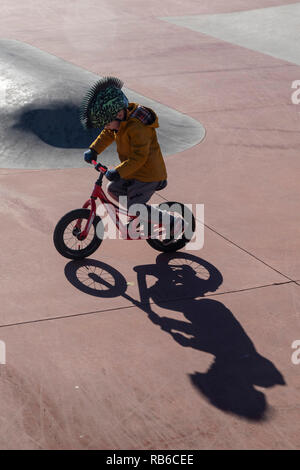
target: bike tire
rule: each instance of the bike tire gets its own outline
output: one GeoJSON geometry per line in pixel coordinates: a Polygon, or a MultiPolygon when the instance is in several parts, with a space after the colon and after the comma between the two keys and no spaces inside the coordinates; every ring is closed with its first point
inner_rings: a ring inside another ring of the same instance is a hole
{"type": "MultiPolygon", "coordinates": [[[[146,240],[149,245],[154,249],[161,252],[168,253],[177,251],[183,248],[188,243],[189,243],[195,231],[196,221],[194,216],[190,209],[186,207],[183,203],[173,201],[173,202],[168,201],[160,204],[157,208],[160,209],[166,206],[171,207],[177,204],[181,209],[177,213],[188,215],[188,218],[191,223],[192,236],[185,236],[185,232],[183,232],[182,238],[178,239],[178,240],[166,245],[161,241],[156,239],[152,239],[150,238],[146,240]]],[[[171,211],[176,212],[177,211],[171,211]]]]}
{"type": "MultiPolygon", "coordinates": [[[[72,249],[66,245],[64,237],[65,232],[68,226],[79,219],[88,219],[90,214],[90,210],[82,208],[73,210],[64,215],[58,222],[54,230],[53,237],[54,246],[60,254],[66,258],[76,260],[85,258],[89,256],[95,252],[103,241],[98,236],[96,231],[98,223],[102,224],[102,220],[99,216],[95,216],[93,223],[94,229],[94,235],[89,244],[81,249],[72,249]]],[[[74,243],[76,243],[76,236],[72,235],[74,236],[74,243]]],[[[80,243],[78,240],[78,244],[80,243]]]]}

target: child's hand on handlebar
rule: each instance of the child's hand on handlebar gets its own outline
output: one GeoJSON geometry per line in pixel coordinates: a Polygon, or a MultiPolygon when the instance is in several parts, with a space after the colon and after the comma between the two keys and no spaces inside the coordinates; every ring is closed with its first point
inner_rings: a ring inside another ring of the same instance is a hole
{"type": "Polygon", "coordinates": [[[98,155],[96,151],[92,149],[90,149],[84,153],[84,159],[87,163],[91,164],[93,160],[97,161],[97,155],[98,155]]]}
{"type": "Polygon", "coordinates": [[[117,170],[113,169],[111,170],[107,170],[106,175],[105,173],[106,178],[110,181],[118,181],[120,178],[120,176],[117,170]]]}
{"type": "Polygon", "coordinates": [[[84,160],[88,163],[90,164],[94,164],[96,170],[100,172],[105,173],[105,175],[109,181],[117,181],[121,178],[117,170],[113,169],[112,170],[108,170],[105,166],[99,163],[97,165],[97,156],[98,156],[97,152],[93,149],[90,149],[85,152],[84,153],[84,160]]]}

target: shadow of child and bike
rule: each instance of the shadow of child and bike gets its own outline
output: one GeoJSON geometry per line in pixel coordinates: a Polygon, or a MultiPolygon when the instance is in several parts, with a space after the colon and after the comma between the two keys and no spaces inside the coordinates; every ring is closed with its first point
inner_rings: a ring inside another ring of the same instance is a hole
{"type": "Polygon", "coordinates": [[[173,338],[181,347],[194,349],[214,355],[214,361],[206,373],[195,372],[188,377],[195,388],[213,405],[219,409],[250,420],[264,420],[267,416],[268,407],[265,394],[254,386],[269,388],[276,385],[285,385],[284,378],[271,361],[259,354],[250,338],[229,309],[222,303],[211,298],[203,298],[206,293],[216,291],[223,281],[221,273],[210,263],[194,255],[178,252],[174,254],[159,254],[155,264],[136,266],[134,269],[137,275],[140,300],[136,300],[126,293],[127,283],[123,275],[118,271],[105,263],[90,259],[69,262],[65,268],[65,276],[75,287],[87,294],[102,297],[114,297],[121,296],[145,312],[150,320],[173,338]],[[155,306],[182,313],[182,319],[178,320],[167,316],[158,315],[154,310],[155,306]],[[152,286],[148,285],[146,276],[152,276],[152,286]]]}

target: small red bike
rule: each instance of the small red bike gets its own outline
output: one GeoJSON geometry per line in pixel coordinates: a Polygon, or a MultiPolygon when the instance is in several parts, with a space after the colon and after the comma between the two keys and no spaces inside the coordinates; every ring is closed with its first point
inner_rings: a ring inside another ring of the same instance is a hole
{"type": "Polygon", "coordinates": [[[107,197],[102,188],[102,179],[108,168],[93,160],[94,167],[100,174],[96,182],[91,197],[85,203],[81,209],[76,209],[69,212],[62,217],[57,224],[54,231],[53,238],[54,244],[58,252],[63,256],[70,259],[81,259],[89,256],[95,252],[102,242],[104,237],[104,226],[101,218],[96,212],[96,201],[98,197],[100,202],[105,205],[107,211],[121,235],[121,238],[128,240],[145,239],[150,246],[156,250],[163,252],[174,252],[184,247],[191,239],[195,230],[195,218],[191,211],[184,204],[176,202],[162,202],[157,208],[174,216],[181,216],[183,229],[179,237],[167,238],[167,231],[164,223],[157,223],[154,228],[150,218],[148,225],[148,229],[146,235],[143,234],[143,225],[139,221],[139,215],[131,215],[124,209],[111,202],[107,197]],[[124,225],[120,219],[120,214],[127,217],[128,223],[124,225]]]}

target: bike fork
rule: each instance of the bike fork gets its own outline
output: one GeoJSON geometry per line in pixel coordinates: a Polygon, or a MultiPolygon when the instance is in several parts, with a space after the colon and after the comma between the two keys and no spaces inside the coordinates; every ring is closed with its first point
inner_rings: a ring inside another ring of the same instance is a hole
{"type": "Polygon", "coordinates": [[[82,223],[82,219],[78,219],[76,224],[73,230],[73,235],[77,237],[79,241],[80,240],[84,240],[88,235],[91,226],[95,218],[96,212],[96,205],[95,200],[91,197],[83,206],[83,208],[87,208],[91,206],[91,209],[89,217],[83,231],[81,229],[82,223]]]}

